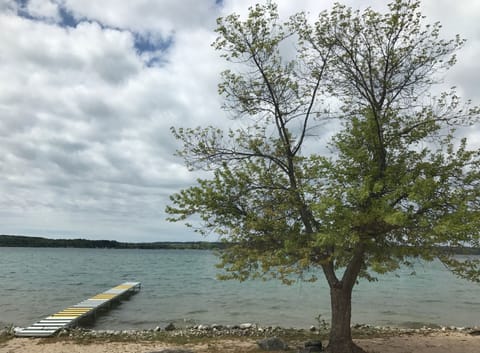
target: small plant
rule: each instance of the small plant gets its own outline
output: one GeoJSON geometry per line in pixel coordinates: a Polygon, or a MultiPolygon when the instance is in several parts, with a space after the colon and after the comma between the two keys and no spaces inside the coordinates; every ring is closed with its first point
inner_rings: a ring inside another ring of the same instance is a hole
{"type": "Polygon", "coordinates": [[[12,323],[11,325],[7,326],[2,329],[0,329],[0,344],[5,342],[13,338],[14,336],[14,327],[12,323]]]}
{"type": "Polygon", "coordinates": [[[328,332],[329,330],[329,326],[328,322],[324,319],[323,319],[321,314],[317,314],[319,315],[315,317],[315,321],[316,320],[318,324],[318,328],[320,332],[328,332]]]}

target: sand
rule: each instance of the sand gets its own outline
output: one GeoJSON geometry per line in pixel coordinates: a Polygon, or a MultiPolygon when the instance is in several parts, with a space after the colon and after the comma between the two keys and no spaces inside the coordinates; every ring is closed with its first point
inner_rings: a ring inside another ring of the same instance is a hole
{"type": "MultiPolygon", "coordinates": [[[[175,346],[169,345],[159,342],[109,342],[85,344],[81,344],[65,341],[49,342],[41,339],[21,338],[14,338],[0,344],[0,353],[144,353],[157,352],[167,348],[178,348],[189,349],[197,353],[218,353],[222,352],[231,353],[259,352],[254,339],[244,340],[221,340],[206,344],[175,346]]],[[[407,334],[384,338],[359,339],[354,341],[369,353],[480,353],[480,336],[474,336],[460,332],[436,332],[431,334],[407,334]]]]}
{"type": "Polygon", "coordinates": [[[473,336],[466,333],[458,333],[437,333],[426,335],[403,335],[384,338],[380,338],[357,340],[356,342],[369,353],[480,353],[480,336],[473,336]]]}

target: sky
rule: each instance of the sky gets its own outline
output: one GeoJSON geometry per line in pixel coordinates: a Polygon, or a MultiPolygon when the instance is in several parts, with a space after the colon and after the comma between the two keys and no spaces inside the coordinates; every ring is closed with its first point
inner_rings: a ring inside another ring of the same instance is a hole
{"type": "MultiPolygon", "coordinates": [[[[132,242],[205,240],[181,224],[167,222],[164,210],[170,195],[195,183],[196,174],[188,171],[181,160],[173,155],[180,146],[171,134],[169,127],[228,126],[228,115],[220,109],[221,99],[216,92],[220,74],[226,64],[210,45],[216,38],[214,31],[217,17],[235,12],[244,15],[255,1],[243,0],[0,0],[0,233],[61,238],[107,239],[132,242]]],[[[480,105],[480,0],[423,0],[421,9],[429,22],[441,21],[446,38],[459,34],[468,42],[458,54],[458,64],[444,78],[446,87],[456,85],[460,95],[480,105]]],[[[280,16],[285,18],[304,9],[313,17],[334,3],[329,0],[279,0],[280,16]]],[[[345,4],[358,8],[385,9],[386,1],[346,0],[345,4]]],[[[476,127],[463,131],[475,148],[480,148],[480,129],[476,127]]],[[[217,240],[212,234],[207,240],[217,240]]]]}

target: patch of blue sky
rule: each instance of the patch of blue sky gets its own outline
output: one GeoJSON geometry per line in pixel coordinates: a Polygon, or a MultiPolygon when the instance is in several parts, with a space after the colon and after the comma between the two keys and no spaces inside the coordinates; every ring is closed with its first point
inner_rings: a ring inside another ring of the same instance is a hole
{"type": "Polygon", "coordinates": [[[61,20],[62,21],[58,24],[64,27],[76,27],[80,20],[76,19],[65,7],[61,6],[59,6],[59,13],[61,20]]]}
{"type": "MultiPolygon", "coordinates": [[[[76,27],[83,19],[76,19],[65,7],[58,3],[58,14],[60,19],[57,24],[63,27],[76,27]]],[[[28,11],[28,4],[29,0],[15,0],[17,7],[17,15],[21,17],[36,21],[46,21],[51,22],[45,18],[40,16],[36,16],[28,11]]]]}
{"type": "MultiPolygon", "coordinates": [[[[106,25],[96,20],[92,21],[96,23],[103,29],[111,29],[121,31],[129,30],[133,36],[135,49],[139,55],[143,57],[147,66],[162,66],[166,61],[165,57],[170,47],[174,46],[174,33],[164,36],[157,34],[135,32],[128,29],[115,27],[106,25]]],[[[58,4],[58,11],[59,19],[56,20],[56,25],[63,27],[75,27],[81,22],[87,21],[90,22],[93,20],[86,18],[77,18],[66,8],[60,4],[58,4]]],[[[47,21],[51,23],[51,20],[41,17],[36,16],[28,11],[28,0],[14,0],[17,4],[17,15],[24,18],[35,21],[47,21]]],[[[216,4],[220,4],[224,0],[216,0],[216,4]]]]}
{"type": "Polygon", "coordinates": [[[31,19],[37,19],[29,13],[27,9],[28,1],[29,0],[14,0],[17,5],[17,15],[24,18],[31,19]]]}
{"type": "Polygon", "coordinates": [[[172,34],[165,38],[162,37],[158,38],[158,36],[155,37],[151,35],[145,35],[138,33],[134,33],[135,43],[135,48],[141,53],[147,52],[166,51],[172,46],[174,42],[174,38],[173,34],[172,34]]]}
{"type": "Polygon", "coordinates": [[[166,37],[141,34],[142,33],[133,33],[134,37],[134,42],[135,48],[139,54],[145,58],[145,62],[147,66],[159,66],[163,65],[166,61],[166,55],[168,51],[174,44],[174,36],[175,35],[171,34],[166,37]]]}

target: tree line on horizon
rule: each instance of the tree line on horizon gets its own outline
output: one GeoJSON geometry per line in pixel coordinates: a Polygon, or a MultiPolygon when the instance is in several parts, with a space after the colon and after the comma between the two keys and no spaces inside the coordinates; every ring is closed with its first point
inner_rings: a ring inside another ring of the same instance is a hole
{"type": "Polygon", "coordinates": [[[192,242],[149,242],[137,243],[121,242],[113,240],[105,240],[71,239],[52,239],[41,237],[35,237],[15,235],[0,235],[0,247],[31,247],[54,248],[97,248],[120,249],[187,249],[209,250],[220,249],[225,245],[219,242],[208,242],[204,241],[192,242]]]}
{"type": "MultiPolygon", "coordinates": [[[[0,235],[0,247],[30,247],[53,248],[92,248],[123,249],[145,249],[198,250],[213,250],[224,249],[229,243],[219,242],[196,241],[180,242],[146,242],[140,243],[120,242],[113,240],[91,240],[79,238],[73,239],[53,239],[41,237],[24,236],[16,235],[0,235]]],[[[471,247],[457,247],[439,246],[446,252],[452,252],[459,255],[480,255],[480,249],[471,247]]]]}

